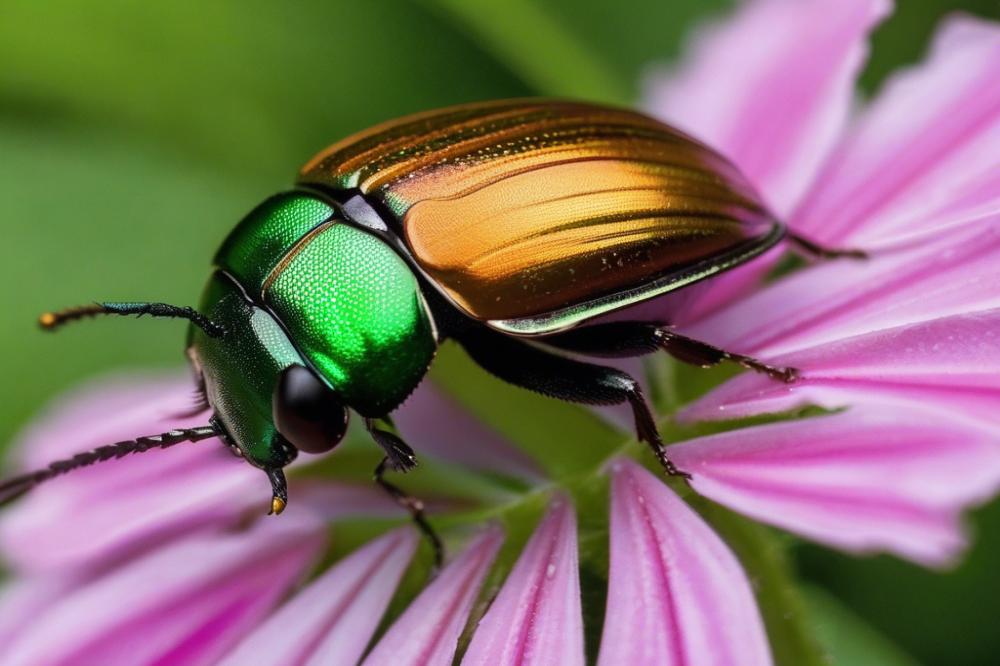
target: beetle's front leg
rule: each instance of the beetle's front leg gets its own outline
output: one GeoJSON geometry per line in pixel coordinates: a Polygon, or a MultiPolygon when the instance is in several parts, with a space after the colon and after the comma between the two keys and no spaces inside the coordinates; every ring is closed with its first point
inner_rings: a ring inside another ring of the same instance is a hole
{"type": "Polygon", "coordinates": [[[364,423],[373,438],[387,454],[374,470],[373,477],[375,482],[392,497],[394,501],[406,510],[415,524],[431,545],[434,556],[434,571],[440,570],[444,559],[444,550],[442,541],[426,518],[424,505],[422,501],[408,494],[384,478],[386,472],[390,469],[405,472],[416,466],[417,462],[413,450],[399,437],[388,431],[379,429],[374,419],[366,418],[364,423]]]}
{"type": "Polygon", "coordinates": [[[662,350],[681,361],[703,367],[710,367],[724,361],[730,361],[789,384],[797,379],[798,371],[794,368],[771,365],[752,357],[728,351],[698,340],[677,333],[667,326],[641,322],[611,322],[576,329],[563,333],[543,338],[542,343],[564,350],[587,355],[617,358],[637,357],[662,350]]]}

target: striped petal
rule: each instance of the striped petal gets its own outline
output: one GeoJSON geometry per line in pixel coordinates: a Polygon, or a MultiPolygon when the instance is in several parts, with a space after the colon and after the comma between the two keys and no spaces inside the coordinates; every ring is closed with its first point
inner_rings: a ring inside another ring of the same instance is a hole
{"type": "Polygon", "coordinates": [[[585,663],[575,517],[572,506],[566,498],[557,498],[529,541],[498,595],[479,624],[463,660],[462,665],[505,666],[561,664],[565,666],[581,665],[585,663]]]}
{"type": "Polygon", "coordinates": [[[220,663],[231,666],[254,663],[261,666],[311,664],[354,664],[358,662],[369,642],[416,548],[417,536],[410,528],[403,528],[389,533],[365,545],[330,569],[275,613],[260,627],[256,629],[220,663]]]}
{"type": "Polygon", "coordinates": [[[867,33],[889,12],[889,3],[883,0],[758,0],[744,4],[734,15],[701,31],[689,51],[689,55],[676,71],[651,77],[645,105],[651,112],[705,140],[733,160],[758,187],[777,214],[786,216],[799,200],[841,134],[853,102],[855,80],[867,54],[867,33]]]}
{"type": "Polygon", "coordinates": [[[1000,308],[978,313],[958,315],[877,331],[804,349],[773,359],[777,363],[798,368],[803,376],[793,384],[780,383],[756,373],[744,373],[712,391],[680,412],[679,418],[684,421],[743,417],[768,412],[778,412],[814,404],[833,409],[856,404],[889,401],[915,405],[953,415],[963,414],[998,428],[997,407],[1000,402],[1000,308]]]}
{"type": "Polygon", "coordinates": [[[157,663],[212,664],[253,628],[273,609],[290,587],[300,579],[325,545],[325,526],[305,511],[299,512],[292,508],[278,520],[263,520],[246,532],[228,535],[203,535],[176,541],[71,591],[35,616],[14,640],[0,648],[0,660],[6,665],[138,664],[157,663]]]}
{"type": "Polygon", "coordinates": [[[941,317],[1000,307],[1000,222],[1000,215],[989,215],[942,238],[886,252],[866,261],[844,260],[828,262],[794,274],[685,329],[690,336],[707,340],[728,349],[767,358],[836,340],[941,317]]]}
{"type": "Polygon", "coordinates": [[[598,664],[612,666],[620,664],[674,666],[760,666],[772,663],[764,629],[749,582],[735,556],[705,522],[655,476],[629,460],[619,460],[612,463],[611,520],[610,524],[611,556],[607,608],[598,664]]]}
{"type": "Polygon", "coordinates": [[[826,165],[816,187],[792,220],[793,226],[819,240],[834,244],[865,244],[898,234],[909,234],[923,227],[933,227],[936,218],[927,216],[928,211],[952,210],[968,204],[967,196],[982,201],[985,194],[1000,199],[1000,191],[983,192],[984,178],[995,183],[1000,166],[1000,29],[1000,24],[958,15],[943,23],[925,63],[894,77],[863,114],[826,165]]]}
{"type": "Polygon", "coordinates": [[[840,414],[742,429],[671,446],[671,459],[694,477],[690,483],[697,492],[746,515],[836,547],[855,552],[889,551],[929,566],[944,566],[951,563],[966,543],[959,520],[962,509],[991,497],[1000,487],[1000,452],[996,431],[919,407],[884,404],[867,408],[856,407],[840,414]]]}
{"type": "Polygon", "coordinates": [[[491,527],[475,540],[430,583],[395,622],[364,661],[365,666],[409,666],[452,663],[457,644],[481,585],[503,541],[503,533],[497,528],[491,527]]]}

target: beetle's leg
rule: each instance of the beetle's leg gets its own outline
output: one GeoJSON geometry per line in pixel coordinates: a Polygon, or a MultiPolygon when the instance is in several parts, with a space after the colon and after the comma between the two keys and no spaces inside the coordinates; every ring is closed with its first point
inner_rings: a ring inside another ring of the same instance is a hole
{"type": "Polygon", "coordinates": [[[752,370],[766,374],[770,377],[789,383],[797,379],[798,373],[795,368],[772,366],[752,357],[728,351],[677,333],[666,326],[641,322],[611,322],[576,329],[544,338],[543,343],[565,350],[588,355],[610,357],[630,357],[639,356],[663,350],[681,361],[703,367],[713,366],[723,361],[732,361],[752,370]]]}
{"type": "Polygon", "coordinates": [[[517,386],[568,402],[593,405],[629,404],[633,412],[638,438],[646,442],[668,474],[689,478],[688,474],[679,470],[667,456],[666,448],[658,432],[653,414],[637,382],[629,375],[616,369],[569,359],[497,333],[477,330],[463,335],[458,340],[477,364],[500,379],[517,386]]]}
{"type": "MultiPolygon", "coordinates": [[[[365,418],[365,425],[374,440],[385,451],[386,455],[375,469],[374,479],[396,502],[410,513],[412,519],[431,545],[434,553],[435,571],[441,567],[444,555],[442,542],[427,520],[424,511],[423,501],[407,494],[395,485],[385,480],[384,475],[388,469],[404,472],[408,471],[417,465],[415,453],[401,438],[389,431],[379,428],[375,419],[365,418]]],[[[382,417],[385,422],[391,423],[388,417],[382,417]]]]}
{"type": "Polygon", "coordinates": [[[395,471],[407,472],[418,464],[414,451],[403,440],[393,433],[379,428],[375,419],[365,418],[365,424],[368,431],[377,444],[385,451],[387,460],[395,471]]]}
{"type": "Polygon", "coordinates": [[[390,459],[386,455],[375,469],[374,474],[374,480],[382,488],[402,507],[409,512],[413,521],[431,545],[434,556],[434,568],[435,572],[441,568],[444,558],[444,548],[442,542],[436,532],[426,519],[423,501],[407,494],[395,485],[385,480],[384,476],[390,464],[390,459]]]}
{"type": "Polygon", "coordinates": [[[855,259],[868,259],[868,254],[862,250],[847,248],[828,248],[817,243],[803,236],[792,232],[788,232],[787,237],[789,241],[801,251],[815,258],[822,259],[850,258],[855,259]]]}

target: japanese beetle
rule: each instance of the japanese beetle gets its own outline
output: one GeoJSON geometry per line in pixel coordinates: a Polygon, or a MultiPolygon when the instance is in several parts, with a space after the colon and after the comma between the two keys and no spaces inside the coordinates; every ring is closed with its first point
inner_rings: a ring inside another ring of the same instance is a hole
{"type": "MultiPolygon", "coordinates": [[[[683,474],[670,463],[638,383],[621,371],[567,357],[563,352],[624,358],[664,350],[685,361],[705,366],[728,360],[791,382],[795,370],[775,367],[675,334],[667,323],[618,322],[581,325],[609,312],[685,287],[754,259],[788,235],[735,166],[708,147],[660,122],[632,111],[576,102],[529,99],[472,104],[423,113],[378,125],[334,144],[304,166],[293,189],[267,199],[240,222],[222,244],[197,311],[158,303],[106,303],[42,315],[46,329],[93,314],[145,314],[189,319],[187,353],[213,416],[209,426],[113,445],[13,480],[1,488],[10,496],[72,468],[136,450],[219,435],[248,461],[268,473],[273,487],[272,512],[279,513],[287,502],[283,469],[299,451],[317,453],[332,449],[344,434],[350,409],[359,414],[386,455],[377,477],[388,466],[404,470],[416,464],[413,451],[382,424],[422,380],[442,340],[455,339],[481,367],[505,381],[560,399],[587,404],[630,404],[640,439],[648,443],[668,473],[683,474]]],[[[793,237],[814,253],[822,250],[793,237]]]]}

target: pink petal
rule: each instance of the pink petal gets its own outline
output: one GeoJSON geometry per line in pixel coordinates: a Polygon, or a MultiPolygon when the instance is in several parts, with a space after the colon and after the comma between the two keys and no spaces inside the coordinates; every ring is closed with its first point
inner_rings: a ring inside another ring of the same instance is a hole
{"type": "Polygon", "coordinates": [[[410,528],[402,528],[389,533],[369,543],[341,561],[313,582],[251,633],[221,663],[230,665],[255,664],[261,666],[295,664],[353,664],[359,661],[385,610],[416,547],[417,535],[410,528]]]}
{"type": "Polygon", "coordinates": [[[996,431],[974,426],[968,421],[951,420],[938,412],[898,405],[881,405],[869,408],[853,408],[845,413],[744,429],[685,442],[671,447],[671,458],[682,469],[694,475],[691,484],[697,492],[746,515],[839,548],[855,552],[889,551],[929,566],[948,565],[965,545],[959,519],[962,510],[993,495],[1000,486],[1000,454],[996,431]]]}
{"type": "Polygon", "coordinates": [[[1000,428],[996,407],[1000,404],[1000,310],[958,315],[869,333],[808,348],[773,359],[777,363],[798,368],[803,376],[792,385],[774,381],[757,373],[745,373],[724,384],[683,410],[679,416],[684,421],[742,417],[769,411],[782,411],[810,404],[833,408],[879,400],[909,403],[954,414],[964,414],[1000,428]]]}
{"type": "Polygon", "coordinates": [[[685,333],[735,351],[769,357],[847,337],[951,315],[1000,307],[1000,217],[995,215],[964,226],[938,240],[899,250],[889,250],[866,261],[847,260],[831,261],[792,275],[685,329],[685,333]]]}
{"type": "Polygon", "coordinates": [[[426,380],[393,415],[393,419],[408,442],[419,454],[424,453],[458,463],[474,469],[489,471],[529,480],[542,479],[542,472],[534,461],[492,429],[471,415],[430,382],[426,380]]]}
{"type": "Polygon", "coordinates": [[[744,4],[732,17],[703,30],[689,51],[691,55],[676,72],[652,78],[646,105],[651,112],[707,141],[735,162],[759,189],[779,216],[787,215],[814,179],[817,171],[843,130],[853,100],[855,78],[867,55],[867,33],[889,12],[890,4],[883,0],[758,0],[744,4]]]}
{"type": "MultiPolygon", "coordinates": [[[[266,476],[232,455],[219,441],[213,439],[106,462],[50,481],[17,502],[0,520],[0,546],[8,560],[21,571],[40,571],[92,562],[109,564],[154,545],[195,530],[234,524],[249,507],[264,507],[271,492],[266,476]]],[[[17,446],[25,461],[22,468],[35,468],[77,452],[140,435],[157,434],[173,428],[207,424],[207,415],[183,418],[176,415],[192,406],[192,382],[175,379],[118,378],[91,383],[64,399],[24,434],[17,446]]]]}
{"type": "Polygon", "coordinates": [[[483,580],[503,540],[503,534],[497,527],[490,527],[459,556],[442,570],[435,580],[429,584],[390,628],[363,662],[367,666],[410,666],[451,663],[457,647],[457,643],[483,580]]]}
{"type": "Polygon", "coordinates": [[[607,609],[598,663],[609,665],[627,664],[640,665],[758,666],[772,663],[765,633],[748,579],[731,551],[700,517],[653,475],[631,461],[621,459],[612,463],[611,532],[611,557],[607,609]]]}
{"type": "Polygon", "coordinates": [[[585,663],[575,517],[571,504],[566,498],[557,498],[526,546],[500,592],[478,626],[461,664],[480,664],[487,666],[534,664],[560,664],[566,666],[585,663]]]}
{"type": "Polygon", "coordinates": [[[305,512],[298,512],[292,507],[278,520],[261,520],[254,528],[240,534],[197,536],[163,547],[73,591],[34,618],[31,623],[12,644],[5,646],[4,665],[116,664],[210,664],[259,623],[306,570],[323,547],[325,526],[305,512]]]}
{"type": "MultiPolygon", "coordinates": [[[[897,233],[910,233],[928,211],[947,209],[966,195],[971,182],[1000,170],[1000,50],[1000,24],[959,16],[947,21],[936,38],[927,62],[892,79],[824,168],[815,188],[791,222],[797,229],[827,243],[862,245],[897,233]]],[[[933,225],[932,218],[922,224],[933,225]]]]}
{"type": "Polygon", "coordinates": [[[5,647],[10,645],[16,637],[24,632],[44,610],[55,603],[81,584],[81,576],[71,575],[46,575],[27,578],[16,578],[5,583],[0,590],[0,657],[4,656],[5,647]]]}

